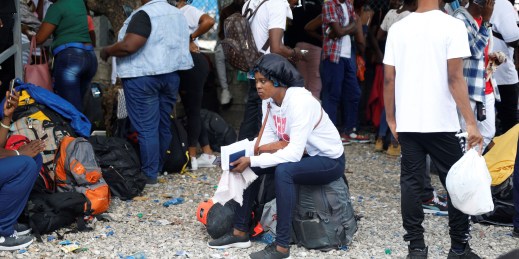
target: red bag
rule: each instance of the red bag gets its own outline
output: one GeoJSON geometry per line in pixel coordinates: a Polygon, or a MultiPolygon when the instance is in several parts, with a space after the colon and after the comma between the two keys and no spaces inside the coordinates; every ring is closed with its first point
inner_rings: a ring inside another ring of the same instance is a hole
{"type": "Polygon", "coordinates": [[[10,150],[18,150],[21,146],[30,142],[30,141],[26,136],[20,135],[13,135],[9,137],[6,142],[5,149],[10,150]]]}
{"type": "MultiPolygon", "coordinates": [[[[53,180],[54,176],[54,172],[50,171],[44,164],[39,172],[39,177],[36,181],[33,187],[33,191],[41,191],[53,193],[55,189],[54,188],[54,182],[53,180]]],[[[10,150],[18,150],[21,146],[29,143],[30,141],[26,136],[20,135],[11,135],[6,142],[5,149],[10,150]]]]}
{"type": "Polygon", "coordinates": [[[39,64],[30,64],[32,61],[32,56],[36,48],[36,41],[34,36],[31,41],[30,53],[28,63],[24,67],[24,81],[46,89],[53,92],[52,78],[50,72],[46,54],[44,48],[40,48],[41,50],[40,60],[39,64]]]}

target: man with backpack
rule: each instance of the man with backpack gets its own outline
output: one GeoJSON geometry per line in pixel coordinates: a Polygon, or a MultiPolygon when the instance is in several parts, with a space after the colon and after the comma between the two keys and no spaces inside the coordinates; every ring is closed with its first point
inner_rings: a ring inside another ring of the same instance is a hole
{"type": "Polygon", "coordinates": [[[117,68],[118,76],[122,79],[128,115],[133,127],[137,130],[140,147],[142,170],[147,177],[147,185],[154,186],[158,184],[157,178],[162,169],[166,152],[172,138],[170,127],[170,115],[176,102],[179,86],[179,76],[177,71],[190,69],[194,66],[189,51],[190,36],[186,19],[182,13],[165,0],[141,0],[142,6],[133,12],[124,24],[119,33],[118,42],[110,46],[103,48],[100,54],[102,59],[106,61],[109,56],[117,57],[117,68]]]}
{"type": "MultiPolygon", "coordinates": [[[[282,41],[287,18],[292,19],[292,12],[289,4],[287,0],[249,0],[243,5],[242,14],[244,14],[250,10],[249,13],[256,13],[249,20],[252,33],[258,51],[263,54],[272,53],[278,54],[293,61],[297,61],[303,57],[301,50],[297,48],[290,48],[284,45],[282,41]]],[[[239,129],[238,139],[241,140],[247,138],[251,140],[258,134],[261,124],[262,113],[261,110],[261,100],[258,95],[256,89],[255,82],[252,76],[249,76],[249,88],[247,102],[243,119],[239,129]]]]}
{"type": "Polygon", "coordinates": [[[0,251],[6,251],[22,249],[28,246],[32,243],[33,239],[30,233],[31,229],[26,225],[17,223],[18,218],[23,211],[27,202],[30,193],[43,162],[40,153],[45,149],[45,143],[41,140],[34,140],[27,144],[23,145],[16,150],[8,150],[3,148],[6,144],[8,134],[13,114],[18,104],[19,93],[15,92],[9,96],[9,91],[7,93],[3,107],[2,119],[0,123],[0,168],[2,168],[0,175],[0,251]]]}

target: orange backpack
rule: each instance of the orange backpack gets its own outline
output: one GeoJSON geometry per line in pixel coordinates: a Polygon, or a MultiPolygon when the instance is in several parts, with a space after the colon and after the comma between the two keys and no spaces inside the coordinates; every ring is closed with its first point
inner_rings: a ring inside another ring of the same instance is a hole
{"type": "Polygon", "coordinates": [[[96,161],[95,154],[91,145],[87,140],[81,137],[77,138],[67,136],[62,139],[59,150],[56,155],[55,164],[55,176],[56,190],[60,192],[69,192],[73,191],[83,193],[86,197],[88,201],[84,208],[87,215],[98,215],[108,210],[110,202],[110,193],[109,188],[102,176],[102,172],[96,161]]]}

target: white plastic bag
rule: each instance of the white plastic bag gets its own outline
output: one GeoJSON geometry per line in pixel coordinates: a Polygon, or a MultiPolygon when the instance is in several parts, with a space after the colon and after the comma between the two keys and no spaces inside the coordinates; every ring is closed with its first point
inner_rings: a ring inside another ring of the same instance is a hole
{"type": "Polygon", "coordinates": [[[452,204],[456,208],[468,215],[481,215],[493,211],[494,207],[491,192],[491,177],[485,162],[484,157],[479,155],[475,149],[471,149],[464,154],[462,158],[455,163],[450,169],[446,178],[446,188],[449,193],[452,204]]]}

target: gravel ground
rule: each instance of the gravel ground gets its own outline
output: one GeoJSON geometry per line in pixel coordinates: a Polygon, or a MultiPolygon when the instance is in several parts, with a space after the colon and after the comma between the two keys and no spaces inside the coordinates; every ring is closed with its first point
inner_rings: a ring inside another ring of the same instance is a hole
{"type": "MultiPolygon", "coordinates": [[[[265,244],[255,241],[252,248],[244,250],[237,249],[213,250],[206,247],[206,242],[210,239],[203,225],[196,220],[195,214],[198,203],[213,195],[221,170],[217,168],[199,170],[193,174],[196,178],[184,175],[169,175],[161,178],[159,187],[146,188],[140,200],[124,201],[114,199],[108,214],[113,220],[95,222],[93,231],[66,234],[64,240],[78,243],[81,248],[79,252],[64,252],[56,234],[43,236],[43,243],[36,242],[27,249],[13,252],[0,252],[0,258],[54,258],[58,257],[77,258],[123,258],[140,252],[147,258],[246,258],[249,253],[263,248],[265,244]],[[182,196],[186,201],[182,204],[163,208],[162,203],[170,198],[182,196]]],[[[407,251],[407,244],[401,239],[404,233],[400,216],[399,159],[373,152],[373,144],[353,144],[346,147],[348,171],[353,172],[346,174],[349,181],[355,210],[363,216],[359,224],[359,229],[352,244],[347,250],[324,252],[308,250],[292,246],[291,251],[292,258],[405,258],[407,251]]],[[[483,258],[494,258],[519,246],[519,239],[511,238],[511,228],[488,226],[473,224],[471,247],[483,258]]],[[[447,217],[426,215],[424,226],[426,230],[426,242],[429,247],[429,258],[446,258],[450,244],[448,236],[447,217]]],[[[433,176],[433,184],[440,194],[444,193],[437,176],[433,176]]]]}

